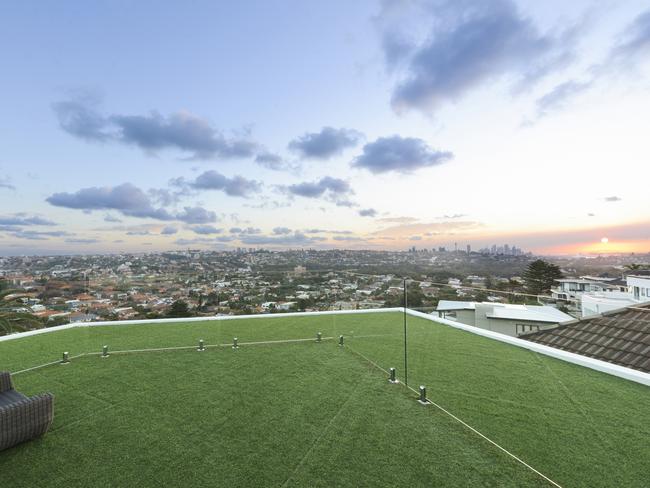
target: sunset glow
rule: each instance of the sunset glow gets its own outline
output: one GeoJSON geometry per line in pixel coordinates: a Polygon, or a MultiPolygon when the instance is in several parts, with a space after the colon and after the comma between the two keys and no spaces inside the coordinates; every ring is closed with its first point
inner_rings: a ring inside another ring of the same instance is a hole
{"type": "Polygon", "coordinates": [[[288,248],[393,249],[509,245],[540,253],[650,252],[647,123],[650,64],[643,27],[648,16],[638,2],[614,2],[606,8],[581,2],[520,2],[505,0],[497,2],[434,2],[402,2],[350,2],[342,16],[337,2],[310,4],[310,13],[296,13],[288,3],[259,2],[254,9],[259,19],[284,18],[288,23],[265,22],[245,31],[233,26],[250,24],[251,9],[236,4],[201,2],[179,16],[173,3],[161,4],[155,17],[138,1],[132,7],[130,19],[147,19],[147,43],[140,23],[126,22],[116,3],[43,4],[38,10],[43,23],[33,22],[34,10],[15,4],[0,19],[0,37],[9,48],[3,61],[2,138],[0,156],[0,255],[144,252],[187,249],[288,248]],[[83,32],[120,32],[112,42],[83,32]],[[493,24],[493,13],[509,20],[493,24]]]}

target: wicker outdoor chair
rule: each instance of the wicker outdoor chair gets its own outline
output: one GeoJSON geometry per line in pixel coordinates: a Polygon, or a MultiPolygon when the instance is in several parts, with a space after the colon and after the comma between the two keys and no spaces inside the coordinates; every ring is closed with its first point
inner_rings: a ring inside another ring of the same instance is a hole
{"type": "Polygon", "coordinates": [[[0,372],[0,451],[9,448],[25,441],[39,437],[45,434],[51,425],[53,418],[53,395],[49,393],[34,396],[29,398],[13,389],[10,372],[0,372]]]}

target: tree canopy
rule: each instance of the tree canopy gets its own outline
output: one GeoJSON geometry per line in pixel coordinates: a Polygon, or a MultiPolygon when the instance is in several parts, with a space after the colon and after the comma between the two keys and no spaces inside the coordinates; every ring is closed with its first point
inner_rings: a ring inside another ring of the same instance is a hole
{"type": "Polygon", "coordinates": [[[167,314],[168,317],[174,318],[187,317],[192,316],[192,314],[187,303],[182,300],[176,300],[171,306],[167,314]]]}
{"type": "Polygon", "coordinates": [[[541,259],[539,259],[530,263],[524,272],[523,276],[526,288],[529,293],[537,295],[548,293],[553,285],[555,280],[562,278],[563,274],[558,266],[541,259]]]}

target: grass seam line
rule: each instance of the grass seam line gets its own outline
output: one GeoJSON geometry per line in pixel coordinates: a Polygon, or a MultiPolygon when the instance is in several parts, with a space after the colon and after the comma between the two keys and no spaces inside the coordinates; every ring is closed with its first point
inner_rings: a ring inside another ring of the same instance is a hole
{"type": "Polygon", "coordinates": [[[307,458],[321,441],[335,421],[357,392],[356,386],[362,381],[360,379],[355,385],[347,399],[343,403],[335,415],[331,419],[312,444],[281,486],[281,488],[286,487],[289,482],[303,464],[307,458]]]}
{"type": "MultiPolygon", "coordinates": [[[[430,403],[441,411],[467,428],[471,431],[490,443],[519,463],[535,473],[550,483],[557,488],[562,488],[562,486],[545,475],[494,441],[447,410],[430,399],[426,398],[430,403]]],[[[356,354],[380,370],[389,375],[389,372],[359,352],[348,346],[347,347],[352,353],[356,354]]],[[[401,382],[398,384],[402,385],[416,394],[420,394],[415,389],[401,382]]]]}

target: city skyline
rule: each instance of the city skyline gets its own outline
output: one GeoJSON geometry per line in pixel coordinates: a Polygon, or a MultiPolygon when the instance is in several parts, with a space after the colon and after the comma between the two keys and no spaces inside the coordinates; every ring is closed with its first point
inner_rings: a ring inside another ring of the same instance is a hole
{"type": "Polygon", "coordinates": [[[238,4],[193,3],[192,10],[146,2],[48,5],[29,1],[2,7],[0,38],[4,44],[0,152],[0,255],[141,252],[187,249],[274,248],[332,248],[400,250],[470,245],[473,250],[506,242],[537,254],[650,252],[650,213],[647,193],[648,155],[644,114],[650,109],[650,11],[644,1],[605,4],[596,2],[433,1],[365,2],[242,2],[238,4]]]}

